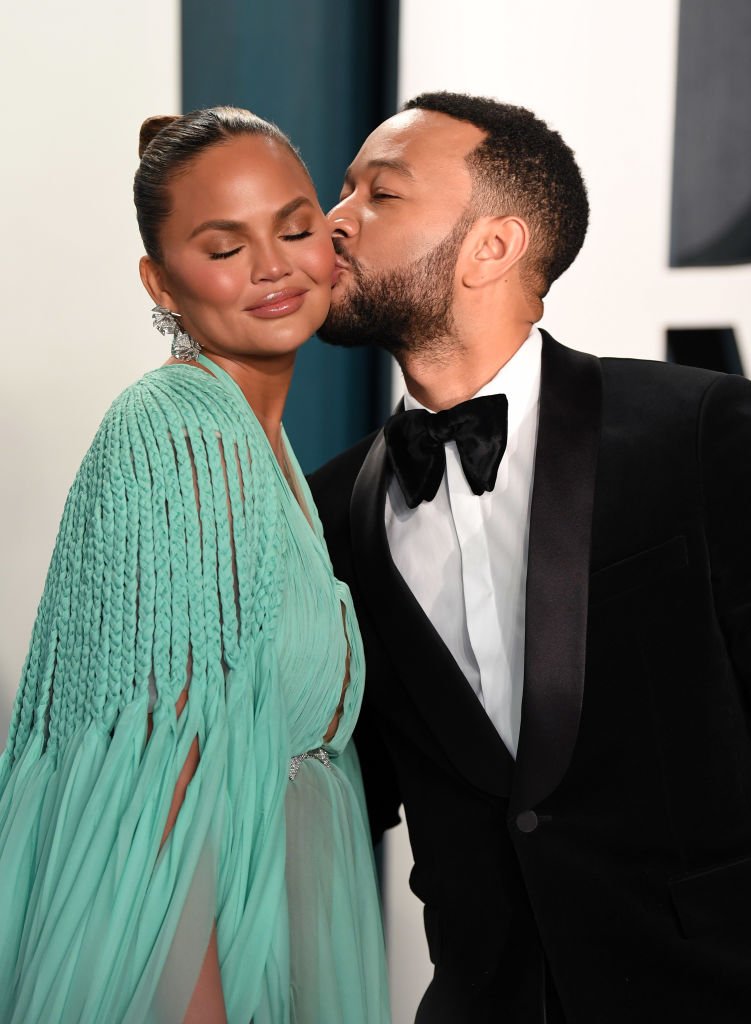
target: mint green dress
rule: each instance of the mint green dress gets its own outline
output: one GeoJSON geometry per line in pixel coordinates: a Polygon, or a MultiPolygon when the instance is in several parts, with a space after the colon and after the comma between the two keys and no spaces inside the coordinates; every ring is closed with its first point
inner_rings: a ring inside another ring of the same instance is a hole
{"type": "Polygon", "coordinates": [[[193,366],[162,366],[125,391],[107,413],[68,496],[0,766],[0,1023],[23,1024],[179,1022],[186,1009],[215,923],[228,1024],[387,1024],[389,1016],[381,919],[356,755],[349,741],[361,701],[364,676],[361,642],[347,586],[334,578],[313,501],[299,468],[290,455],[309,521],[286,482],[263,432],[238,387],[221,369],[202,357],[213,375],[193,366]],[[172,830],[160,845],[176,782],[196,735],[201,757],[172,830]],[[322,740],[342,703],[343,711],[333,741],[322,740]],[[188,700],[178,716],[175,705],[187,684],[188,700]]]}

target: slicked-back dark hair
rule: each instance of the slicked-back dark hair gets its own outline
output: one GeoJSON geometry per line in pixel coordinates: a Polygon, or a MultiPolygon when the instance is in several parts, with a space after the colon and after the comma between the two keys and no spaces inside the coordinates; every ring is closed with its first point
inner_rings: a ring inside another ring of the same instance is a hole
{"type": "Polygon", "coordinates": [[[171,211],[169,185],[174,176],[187,168],[190,162],[206,149],[242,135],[260,135],[274,140],[289,149],[306,171],[304,163],[286,135],[275,125],[244,109],[224,106],[193,111],[181,116],[159,116],[148,118],[141,126],[139,141],[140,163],[134,178],[134,199],[140,233],[146,253],[156,262],[161,262],[162,255],[159,239],[160,227],[171,211]]]}
{"type": "Polygon", "coordinates": [[[529,224],[531,235],[528,264],[535,290],[542,296],[573,261],[581,247],[587,230],[589,211],[586,188],[572,151],[558,134],[527,109],[487,98],[448,92],[423,93],[405,103],[403,110],[419,109],[441,113],[476,126],[487,136],[466,158],[473,181],[472,210],[479,216],[518,215],[529,224]]]}

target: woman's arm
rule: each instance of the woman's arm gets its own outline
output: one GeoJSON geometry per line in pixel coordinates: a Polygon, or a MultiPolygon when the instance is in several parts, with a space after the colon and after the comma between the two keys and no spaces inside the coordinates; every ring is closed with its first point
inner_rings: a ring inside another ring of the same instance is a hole
{"type": "MultiPolygon", "coordinates": [[[[182,1024],[226,1024],[227,1019],[218,954],[216,927],[214,923],[204,959],[182,1024]]],[[[188,787],[197,769],[200,759],[199,737],[195,736],[177,781],[160,844],[161,851],[176,821],[188,787]]],[[[175,705],[177,718],[181,716],[189,698],[189,688],[192,669],[192,658],[189,652],[186,676],[189,682],[181,693],[175,705]]],[[[151,734],[152,722],[149,714],[147,737],[151,734]]],[[[198,493],[196,485],[196,499],[198,503],[198,493]]]]}
{"type": "MultiPolygon", "coordinates": [[[[208,947],[184,1020],[184,1024],[226,1024],[227,1017],[222,988],[217,946],[216,927],[213,926],[208,947]]],[[[175,823],[189,784],[195,773],[200,759],[199,741],[197,736],[192,744],[187,758],[178,778],[161,842],[160,849],[168,839],[169,834],[175,823]]],[[[190,693],[187,685],[180,695],[176,705],[176,713],[179,718],[186,704],[190,693]]],[[[149,734],[152,728],[149,721],[149,734]]],[[[190,661],[188,675],[190,677],[190,661]]]]}
{"type": "Polygon", "coordinates": [[[38,823],[46,814],[46,851],[42,866],[4,902],[1,933],[10,956],[0,958],[0,1019],[12,1005],[20,1020],[31,1006],[64,998],[72,1019],[145,1019],[163,1010],[173,1020],[250,1020],[257,1006],[274,934],[268,925],[284,901],[284,803],[287,738],[272,665],[257,657],[256,639],[273,620],[276,585],[274,498],[266,465],[254,458],[254,422],[243,423],[243,408],[207,374],[175,367],[150,375],[114,401],[69,492],[17,699],[6,752],[0,763],[5,818],[0,818],[0,863],[11,864],[39,846],[38,823]],[[30,796],[27,770],[39,762],[38,783],[30,796]],[[82,909],[74,921],[59,910],[68,904],[82,909]],[[35,936],[26,948],[17,941],[25,928],[35,936]]]}
{"type": "MultiPolygon", "coordinates": [[[[217,945],[216,928],[214,925],[201,970],[184,1019],[184,1024],[225,1024],[227,1019],[222,987],[217,945]]],[[[176,820],[188,786],[197,768],[200,757],[198,737],[196,737],[191,746],[188,756],[178,779],[161,843],[163,847],[176,820]]],[[[176,711],[179,718],[188,699],[188,686],[182,692],[176,706],[176,711]]]]}

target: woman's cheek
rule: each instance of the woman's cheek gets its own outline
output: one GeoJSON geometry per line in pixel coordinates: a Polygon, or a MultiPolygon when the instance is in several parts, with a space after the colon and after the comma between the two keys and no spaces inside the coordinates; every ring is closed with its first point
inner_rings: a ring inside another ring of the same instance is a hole
{"type": "Polygon", "coordinates": [[[310,277],[314,280],[329,286],[335,265],[335,254],[332,242],[328,238],[309,252],[307,271],[310,277]]]}
{"type": "MultiPolygon", "coordinates": [[[[216,305],[220,305],[235,298],[247,283],[247,278],[237,266],[211,265],[196,275],[193,281],[193,294],[196,299],[206,301],[216,305]]],[[[232,262],[226,261],[227,265],[232,262]]]]}

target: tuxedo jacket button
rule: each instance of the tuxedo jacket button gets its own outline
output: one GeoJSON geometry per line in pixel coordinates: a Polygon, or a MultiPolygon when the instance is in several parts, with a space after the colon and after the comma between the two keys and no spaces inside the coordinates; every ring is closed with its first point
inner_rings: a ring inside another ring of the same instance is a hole
{"type": "Polygon", "coordinates": [[[532,810],[527,810],[518,814],[516,820],[516,825],[519,831],[526,834],[535,831],[539,823],[538,815],[532,810]]]}

